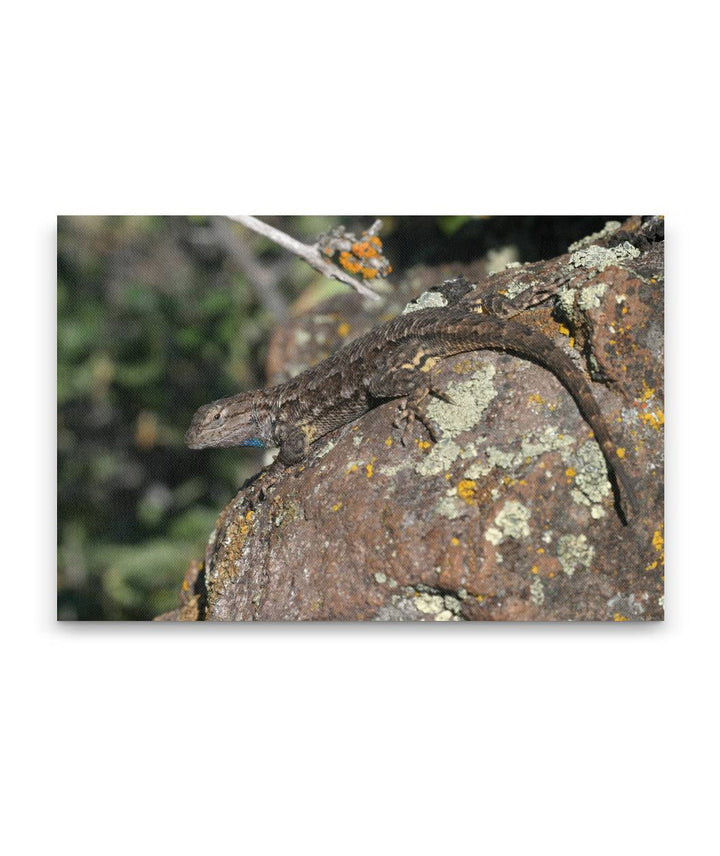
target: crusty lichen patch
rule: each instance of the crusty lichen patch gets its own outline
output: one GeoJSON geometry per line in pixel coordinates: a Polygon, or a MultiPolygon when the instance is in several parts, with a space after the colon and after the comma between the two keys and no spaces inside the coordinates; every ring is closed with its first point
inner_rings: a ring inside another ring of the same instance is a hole
{"type": "Polygon", "coordinates": [[[553,426],[547,426],[539,433],[522,439],[520,449],[516,451],[509,451],[492,446],[486,448],[485,455],[490,469],[497,467],[508,469],[512,469],[519,466],[530,459],[534,459],[548,452],[559,450],[564,461],[575,442],[575,438],[569,435],[561,434],[553,426]]]}
{"type": "Polygon", "coordinates": [[[528,522],[531,517],[531,511],[519,501],[509,500],[503,506],[494,519],[495,526],[488,527],[485,533],[485,538],[496,546],[507,538],[518,540],[530,537],[530,529],[528,522]]]}
{"type": "Polygon", "coordinates": [[[415,587],[405,586],[401,588],[399,593],[391,596],[390,602],[378,610],[375,620],[409,620],[432,621],[461,621],[460,611],[461,607],[461,600],[450,594],[445,594],[427,586],[419,584],[415,587]]]}
{"type": "Polygon", "coordinates": [[[414,469],[417,474],[421,476],[427,476],[436,475],[447,471],[460,455],[461,451],[461,447],[448,437],[441,437],[424,458],[415,464],[414,469]]]}
{"type": "Polygon", "coordinates": [[[403,315],[428,308],[439,307],[446,307],[448,302],[446,297],[440,292],[436,292],[426,291],[420,295],[417,299],[406,305],[402,312],[403,315]]]}
{"type": "Polygon", "coordinates": [[[567,534],[558,538],[557,553],[562,569],[568,576],[572,576],[576,570],[582,568],[589,569],[595,553],[594,547],[590,544],[584,534],[578,535],[567,534]]]}
{"type": "Polygon", "coordinates": [[[543,583],[540,577],[536,575],[530,586],[530,601],[537,606],[539,606],[543,604],[545,600],[545,596],[543,583]]]}
{"type": "Polygon", "coordinates": [[[594,440],[583,443],[577,450],[573,457],[574,469],[574,488],[571,492],[572,497],[577,503],[587,505],[601,504],[611,491],[611,485],[608,479],[606,462],[598,444],[594,440]]]}
{"type": "Polygon", "coordinates": [[[608,266],[620,264],[625,261],[636,258],[641,254],[639,250],[627,241],[613,248],[605,248],[594,245],[576,251],[571,254],[568,264],[570,268],[592,268],[603,270],[608,266]]]}
{"type": "Polygon", "coordinates": [[[578,305],[581,310],[586,311],[591,309],[600,307],[602,298],[606,292],[608,287],[606,283],[598,282],[589,285],[581,289],[578,298],[578,305]]]}
{"type": "Polygon", "coordinates": [[[493,381],[496,371],[494,365],[488,363],[483,365],[464,380],[448,384],[446,392],[452,403],[436,398],[431,399],[427,406],[427,416],[440,426],[445,437],[454,438],[463,432],[472,428],[478,423],[490,403],[498,394],[493,381]]]}

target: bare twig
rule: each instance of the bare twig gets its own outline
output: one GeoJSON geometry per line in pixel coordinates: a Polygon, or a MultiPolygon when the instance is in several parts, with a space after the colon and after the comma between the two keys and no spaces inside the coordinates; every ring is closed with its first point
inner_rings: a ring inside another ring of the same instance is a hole
{"type": "Polygon", "coordinates": [[[356,279],[326,259],[316,245],[307,245],[254,217],[247,215],[229,215],[229,219],[239,222],[247,228],[271,240],[301,258],[317,271],[328,278],[337,280],[348,285],[362,295],[375,300],[379,299],[379,295],[369,288],[361,281],[356,279]]]}
{"type": "Polygon", "coordinates": [[[278,288],[279,281],[288,273],[289,268],[288,259],[283,259],[272,264],[264,264],[258,261],[243,236],[239,235],[225,217],[211,217],[211,226],[214,234],[233,262],[243,273],[254,288],[259,299],[266,310],[277,320],[283,320],[287,314],[287,306],[278,288]]]}

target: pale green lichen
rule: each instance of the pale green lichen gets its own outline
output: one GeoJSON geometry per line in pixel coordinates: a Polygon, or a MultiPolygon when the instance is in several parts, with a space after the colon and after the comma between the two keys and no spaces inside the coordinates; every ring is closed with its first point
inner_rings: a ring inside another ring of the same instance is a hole
{"type": "Polygon", "coordinates": [[[519,501],[509,500],[503,506],[494,519],[495,526],[489,526],[485,532],[485,539],[496,546],[507,538],[518,540],[531,536],[528,522],[531,516],[530,510],[519,501]]]}
{"type": "Polygon", "coordinates": [[[495,517],[495,523],[503,531],[503,536],[519,540],[530,536],[530,530],[528,523],[531,517],[531,511],[524,505],[518,501],[510,500],[504,504],[502,508],[495,517]]]}
{"type": "Polygon", "coordinates": [[[564,461],[567,459],[570,450],[575,443],[574,437],[566,434],[560,434],[555,427],[547,426],[541,432],[532,438],[528,437],[522,439],[520,450],[516,451],[508,451],[492,446],[485,449],[485,456],[490,467],[499,467],[505,469],[512,469],[520,466],[528,459],[533,459],[539,457],[548,452],[559,451],[564,461]]]}
{"type": "Polygon", "coordinates": [[[590,285],[581,289],[578,299],[578,305],[580,309],[586,311],[591,309],[600,307],[602,298],[607,290],[608,284],[600,282],[590,285]]]}
{"type": "Polygon", "coordinates": [[[601,504],[612,490],[607,473],[607,466],[602,452],[596,441],[592,440],[584,443],[578,448],[573,458],[573,462],[576,473],[574,481],[576,487],[586,499],[585,504],[601,504]]]}
{"type": "Polygon", "coordinates": [[[594,547],[590,544],[584,534],[578,535],[567,534],[558,538],[557,553],[562,569],[568,576],[572,576],[579,568],[589,569],[593,559],[595,551],[594,547]]]}
{"type": "Polygon", "coordinates": [[[472,373],[469,377],[461,381],[448,384],[446,392],[452,403],[434,397],[427,405],[427,415],[442,428],[443,436],[451,439],[472,428],[479,422],[490,403],[497,395],[497,391],[492,381],[496,372],[495,367],[488,363],[472,373]]]}
{"type": "Polygon", "coordinates": [[[416,609],[425,614],[431,614],[436,615],[444,610],[444,600],[442,596],[422,593],[415,600],[416,609]]]}
{"type": "Polygon", "coordinates": [[[393,595],[389,604],[381,607],[376,616],[376,620],[422,620],[445,621],[462,621],[460,614],[461,604],[459,599],[449,594],[443,594],[434,589],[427,586],[418,584],[416,588],[405,586],[400,589],[400,594],[393,595]]]}
{"type": "Polygon", "coordinates": [[[557,293],[558,307],[561,313],[567,317],[572,317],[577,293],[577,289],[565,286],[557,293]]]}
{"type": "Polygon", "coordinates": [[[620,264],[630,259],[636,258],[640,255],[640,251],[627,241],[622,244],[609,249],[593,245],[576,251],[571,254],[568,264],[570,268],[596,269],[603,270],[608,266],[620,264]]]}
{"type": "Polygon", "coordinates": [[[539,576],[536,576],[530,586],[530,599],[532,603],[538,606],[543,605],[545,598],[544,587],[542,581],[539,576]]]}
{"type": "Polygon", "coordinates": [[[477,480],[491,473],[492,467],[483,463],[482,461],[477,460],[464,471],[463,476],[464,479],[473,480],[477,480]]]}
{"type": "Polygon", "coordinates": [[[503,534],[501,530],[493,526],[489,526],[486,530],[484,535],[485,539],[495,546],[498,546],[502,542],[503,538],[503,534]]]}
{"type": "Polygon", "coordinates": [[[460,446],[448,437],[442,437],[432,448],[428,454],[420,461],[415,464],[414,469],[417,474],[421,476],[427,476],[436,475],[447,471],[454,462],[459,456],[461,452],[460,446]]]}
{"type": "Polygon", "coordinates": [[[439,292],[424,292],[414,301],[406,305],[402,312],[403,315],[407,314],[427,308],[436,307],[446,307],[448,302],[445,296],[439,292]]]}
{"type": "Polygon", "coordinates": [[[436,513],[449,519],[453,520],[467,515],[469,507],[467,503],[457,497],[457,490],[453,488],[448,490],[445,496],[438,501],[435,506],[436,513]]]}

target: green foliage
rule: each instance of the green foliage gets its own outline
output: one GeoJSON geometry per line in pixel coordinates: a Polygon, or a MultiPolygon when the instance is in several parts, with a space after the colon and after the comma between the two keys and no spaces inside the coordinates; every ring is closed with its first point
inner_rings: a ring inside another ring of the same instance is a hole
{"type": "Polygon", "coordinates": [[[104,217],[66,218],[58,220],[58,607],[60,617],[91,619],[146,619],[176,606],[180,582],[190,560],[201,557],[219,511],[257,467],[258,457],[224,450],[195,452],[184,447],[183,436],[195,408],[209,400],[262,384],[266,343],[272,320],[262,314],[255,292],[221,253],[207,258],[193,243],[194,236],[207,225],[206,218],[104,217]]]}

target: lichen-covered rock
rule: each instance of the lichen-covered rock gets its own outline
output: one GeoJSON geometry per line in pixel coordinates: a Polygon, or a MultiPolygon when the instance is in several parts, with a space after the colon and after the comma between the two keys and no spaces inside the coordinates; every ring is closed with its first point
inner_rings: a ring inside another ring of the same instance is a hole
{"type": "MultiPolygon", "coordinates": [[[[551,373],[529,362],[494,352],[473,352],[442,360],[434,370],[433,386],[446,392],[453,401],[430,400],[426,410],[441,439],[433,444],[424,427],[416,422],[411,442],[404,447],[393,423],[397,402],[388,402],[313,444],[308,461],[287,470],[272,465],[242,490],[222,513],[207,549],[204,579],[208,597],[200,616],[211,620],[659,620],[663,614],[663,257],[658,225],[634,220],[612,226],[557,259],[528,266],[513,265],[481,284],[505,292],[535,283],[555,284],[562,295],[553,316],[548,308],[531,309],[515,320],[540,328],[594,376],[593,389],[639,495],[641,510],[624,525],[618,513],[603,458],[572,398],[551,373]]],[[[304,355],[312,341],[302,341],[304,355]]]]}

